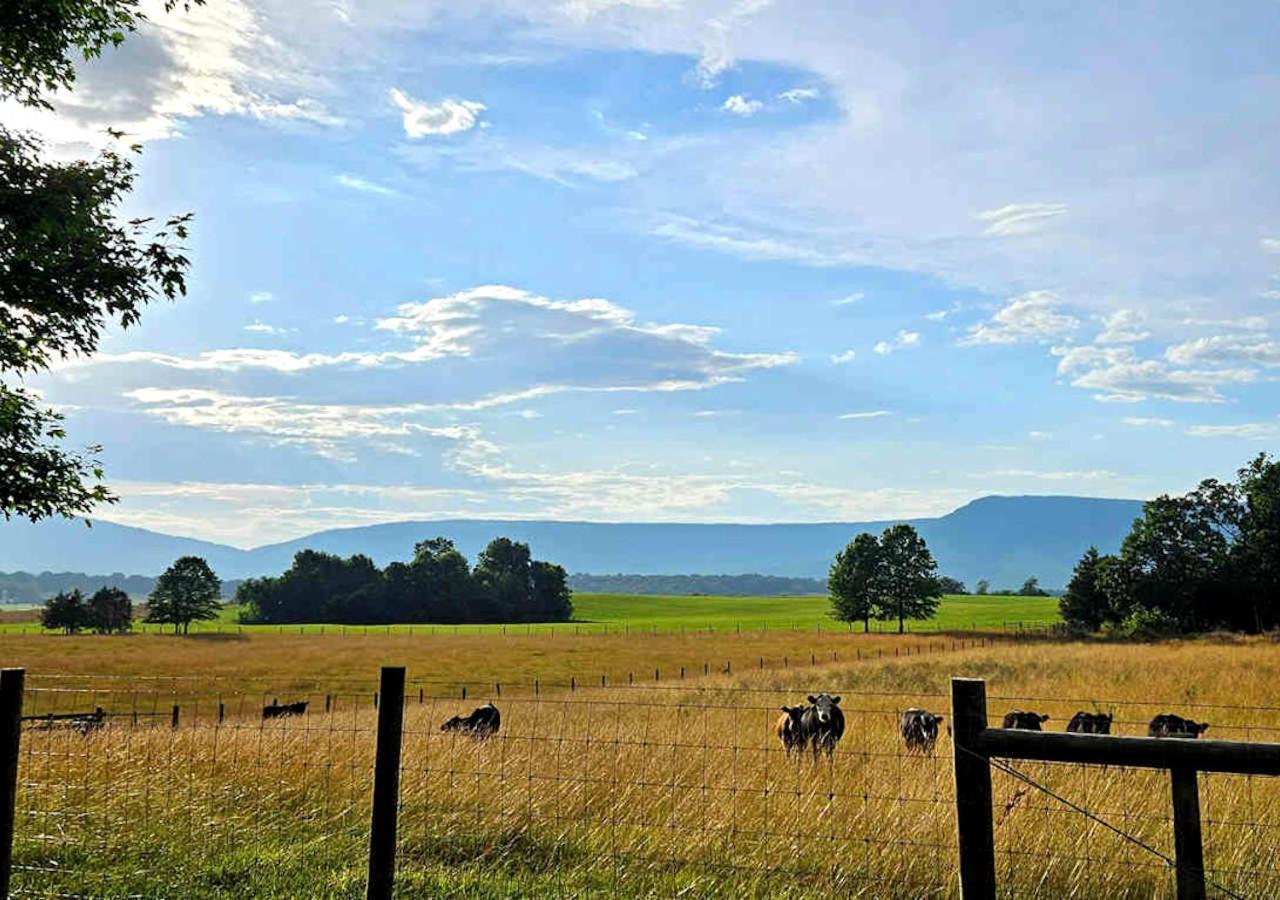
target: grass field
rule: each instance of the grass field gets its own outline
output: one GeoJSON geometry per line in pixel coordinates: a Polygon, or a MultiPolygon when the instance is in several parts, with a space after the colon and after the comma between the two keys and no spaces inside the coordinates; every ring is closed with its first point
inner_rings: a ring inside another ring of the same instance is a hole
{"type": "MultiPolygon", "coordinates": [[[[503,632],[588,634],[639,631],[707,631],[848,630],[848,625],[831,620],[826,596],[773,597],[665,596],[605,594],[574,594],[575,622],[552,625],[470,626],[437,626],[436,633],[470,633],[503,632]]],[[[926,621],[908,621],[907,626],[912,633],[946,631],[981,631],[1045,626],[1060,622],[1056,597],[1039,597],[951,595],[944,597],[936,617],[926,621]]],[[[219,621],[192,625],[195,631],[264,630],[342,631],[342,626],[238,626],[239,608],[226,606],[219,621]]],[[[33,613],[25,614],[26,621],[0,621],[0,634],[40,630],[33,613]]],[[[432,626],[371,626],[368,630],[384,633],[399,631],[419,633],[431,630],[432,626]]],[[[871,622],[873,630],[896,631],[897,622],[871,622]]],[[[141,631],[161,630],[159,626],[145,626],[141,623],[134,627],[141,631]]],[[[347,632],[364,630],[359,626],[347,626],[347,632]]]]}
{"type": "MultiPolygon", "coordinates": [[[[1210,721],[1215,737],[1254,740],[1280,739],[1280,644],[1268,639],[1176,642],[1153,645],[1008,641],[954,651],[935,637],[936,653],[914,656],[849,658],[849,650],[905,647],[912,637],[824,635],[840,658],[784,669],[735,666],[732,673],[631,687],[560,689],[509,683],[499,699],[505,720],[499,738],[482,744],[437,730],[443,717],[470,709],[447,683],[409,690],[401,781],[399,896],[910,897],[955,895],[953,800],[947,735],[932,756],[906,755],[896,732],[899,711],[913,705],[948,713],[947,684],[952,674],[987,677],[993,717],[1010,708],[1036,709],[1059,729],[1075,709],[1111,709],[1118,734],[1140,734],[1153,713],[1170,710],[1210,721]],[[831,763],[787,759],[770,730],[778,707],[817,689],[840,693],[851,726],[831,763]]],[[[33,896],[358,897],[363,883],[375,711],[362,689],[341,696],[332,713],[263,724],[254,705],[234,706],[222,726],[206,715],[175,730],[120,719],[84,736],[67,729],[25,732],[16,848],[19,888],[33,896]]],[[[406,662],[411,680],[449,671],[492,681],[496,674],[564,671],[577,663],[647,665],[685,652],[748,658],[765,641],[819,639],[815,634],[616,635],[567,638],[252,635],[242,638],[3,638],[0,657],[26,653],[36,687],[28,701],[40,707],[88,698],[39,672],[164,671],[229,693],[239,680],[310,681],[323,672],[369,671],[379,662],[406,662]]],[[[998,869],[1003,894],[1022,897],[1164,897],[1174,893],[1165,863],[1024,783],[997,772],[994,783],[998,869]]],[[[1244,897],[1280,895],[1280,786],[1276,779],[1201,776],[1209,879],[1244,897]]],[[[1024,764],[1026,775],[1164,853],[1172,852],[1167,776],[1160,772],[1024,764]]],[[[138,702],[139,681],[126,681],[120,693],[97,692],[97,703],[138,702]]]]}

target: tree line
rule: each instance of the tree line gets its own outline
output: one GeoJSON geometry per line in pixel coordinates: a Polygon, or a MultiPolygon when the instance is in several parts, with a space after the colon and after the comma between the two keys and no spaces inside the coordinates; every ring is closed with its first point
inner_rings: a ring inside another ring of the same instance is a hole
{"type": "Polygon", "coordinates": [[[1059,603],[1066,623],[1084,631],[1106,629],[1126,633],[1181,633],[1219,628],[1255,632],[1280,627],[1280,462],[1262,453],[1239,470],[1234,481],[1205,480],[1194,490],[1182,496],[1163,495],[1147,502],[1116,554],[1101,554],[1092,546],[1077,563],[1070,583],[1059,603]]]}
{"type": "MultiPolygon", "coordinates": [[[[0,572],[0,604],[39,604],[52,595],[79,589],[86,596],[104,587],[119,588],[136,600],[143,600],[154,591],[158,577],[142,575],[126,575],[118,572],[107,575],[87,574],[79,572],[51,572],[29,573],[22,570],[9,573],[0,572]]],[[[240,580],[221,580],[220,597],[233,597],[240,580]]]]}
{"type": "MultiPolygon", "coordinates": [[[[216,619],[221,608],[222,585],[205,560],[194,556],[186,556],[178,559],[155,580],[147,601],[146,622],[174,626],[174,633],[187,633],[192,621],[216,619]]],[[[70,634],[85,630],[101,634],[124,633],[131,630],[134,614],[131,596],[117,586],[103,586],[86,598],[79,587],[61,591],[47,598],[41,611],[41,627],[70,634]]]]}
{"type": "Polygon", "coordinates": [[[648,595],[708,596],[771,596],[821,594],[825,589],[825,581],[815,578],[776,576],[753,573],[736,575],[709,575],[687,574],[661,575],[573,573],[569,579],[569,587],[578,592],[648,595]]]}
{"type": "Polygon", "coordinates": [[[529,545],[500,536],[489,543],[472,567],[450,539],[439,537],[416,544],[410,562],[393,562],[380,570],[369,557],[358,554],[345,559],[333,554],[306,549],[296,554],[290,569],[279,576],[246,579],[236,591],[236,601],[244,606],[240,619],[247,623],[292,623],[321,622],[351,624],[428,623],[495,623],[568,621],[574,611],[566,572],[560,565],[532,559],[529,545]]]}

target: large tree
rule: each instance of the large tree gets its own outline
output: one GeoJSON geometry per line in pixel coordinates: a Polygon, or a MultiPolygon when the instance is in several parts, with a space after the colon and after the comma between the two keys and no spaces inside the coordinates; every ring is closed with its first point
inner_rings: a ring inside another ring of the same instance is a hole
{"type": "Polygon", "coordinates": [[[221,583],[205,560],[195,556],[184,556],[175,561],[157,580],[156,586],[148,600],[147,623],[173,624],[175,633],[186,634],[192,621],[217,619],[220,608],[221,583]]]}
{"type": "Polygon", "coordinates": [[[845,548],[838,552],[829,570],[828,587],[833,617],[840,621],[862,621],[865,632],[869,631],[869,622],[876,608],[881,584],[881,557],[879,541],[873,534],[864,532],[857,535],[845,548]]]}
{"type": "Polygon", "coordinates": [[[1068,625],[1088,631],[1097,631],[1103,623],[1111,618],[1111,606],[1106,592],[1099,581],[1099,569],[1102,559],[1096,547],[1091,546],[1076,564],[1071,580],[1059,601],[1060,614],[1068,625]]]}
{"type": "Polygon", "coordinates": [[[66,634],[74,634],[87,625],[87,613],[85,601],[82,593],[78,588],[69,592],[60,592],[48,598],[41,611],[41,628],[53,630],[61,630],[66,634]]]}
{"type": "Polygon", "coordinates": [[[528,544],[501,537],[492,540],[479,555],[473,573],[480,592],[482,607],[480,614],[486,621],[521,621],[528,618],[532,591],[531,554],[528,544]]]}
{"type": "MultiPolygon", "coordinates": [[[[149,218],[120,219],[119,208],[135,183],[132,162],[116,152],[104,152],[92,161],[61,163],[45,160],[38,139],[0,126],[0,517],[22,516],[34,520],[55,515],[76,516],[114,498],[104,484],[97,446],[76,449],[66,446],[61,414],[41,404],[39,396],[15,382],[46,369],[56,360],[95,352],[103,329],[112,321],[126,328],[138,322],[144,305],[156,298],[183,295],[188,261],[181,248],[189,216],[174,216],[158,224],[149,218]]],[[[92,58],[108,45],[119,45],[142,19],[137,0],[8,0],[0,5],[0,97],[33,107],[50,107],[46,93],[73,86],[75,57],[92,58]]]]}
{"type": "Polygon", "coordinates": [[[884,619],[897,619],[899,633],[905,632],[905,619],[926,619],[935,615],[941,595],[936,575],[937,565],[924,540],[911,525],[905,523],[886,528],[879,541],[880,547],[881,590],[877,602],[876,617],[884,619]]]}
{"type": "Polygon", "coordinates": [[[86,615],[87,625],[97,634],[112,634],[129,632],[132,622],[132,603],[128,593],[115,587],[102,587],[88,599],[86,607],[87,611],[86,615]]]}

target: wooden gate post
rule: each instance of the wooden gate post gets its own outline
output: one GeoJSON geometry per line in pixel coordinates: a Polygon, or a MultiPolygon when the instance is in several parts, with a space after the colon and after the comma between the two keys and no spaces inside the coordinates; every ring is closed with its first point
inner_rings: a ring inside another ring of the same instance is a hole
{"type": "Polygon", "coordinates": [[[953,678],[951,682],[955,786],[960,888],[962,900],[994,900],[996,893],[991,779],[989,758],[976,749],[976,736],[987,727],[985,683],[982,679],[953,678]]]}
{"type": "Polygon", "coordinates": [[[405,667],[383,667],[381,671],[380,692],[382,701],[378,708],[378,714],[369,853],[367,892],[367,900],[391,900],[394,884],[400,768],[403,724],[405,667]]]}
{"type": "Polygon", "coordinates": [[[12,851],[15,829],[16,799],[25,670],[20,668],[7,668],[0,671],[0,898],[9,896],[12,862],[12,851]]]}
{"type": "Polygon", "coordinates": [[[1171,780],[1174,820],[1175,852],[1177,867],[1176,883],[1178,900],[1204,900],[1206,894],[1197,775],[1196,770],[1185,767],[1173,767],[1171,771],[1171,780]]]}

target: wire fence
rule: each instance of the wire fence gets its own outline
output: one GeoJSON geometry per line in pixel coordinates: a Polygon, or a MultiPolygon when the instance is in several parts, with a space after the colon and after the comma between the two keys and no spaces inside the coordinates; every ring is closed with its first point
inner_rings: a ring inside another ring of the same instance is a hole
{"type": "MultiPolygon", "coordinates": [[[[957,881],[952,745],[945,728],[933,753],[908,752],[900,733],[901,713],[914,706],[950,716],[948,696],[932,691],[841,691],[817,670],[792,689],[723,687],[674,681],[639,684],[487,684],[411,680],[403,693],[404,717],[400,766],[397,888],[402,896],[953,896],[957,881]],[[832,756],[788,753],[774,731],[781,709],[823,689],[840,694],[847,730],[832,756]],[[488,701],[499,707],[502,727],[486,740],[440,726],[488,701]]],[[[365,884],[378,707],[388,702],[374,681],[353,681],[322,693],[298,682],[251,694],[195,677],[148,682],[144,687],[32,677],[26,692],[18,787],[13,895],[92,897],[362,896],[365,884]],[[304,701],[306,713],[264,718],[264,708],[304,701]]],[[[993,800],[1001,891],[1010,896],[1173,896],[1173,875],[1166,857],[1173,857],[1167,774],[1150,770],[1043,763],[994,768],[993,800]]],[[[1206,869],[1227,896],[1280,897],[1280,779],[1201,774],[1206,869]]],[[[1280,731],[1280,708],[1233,706],[1186,699],[1178,703],[991,696],[992,715],[1014,707],[1050,714],[1046,728],[1061,729],[1076,709],[1114,711],[1113,733],[1142,734],[1154,713],[1175,710],[1209,722],[1217,737],[1274,741],[1280,731]]]]}

